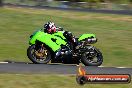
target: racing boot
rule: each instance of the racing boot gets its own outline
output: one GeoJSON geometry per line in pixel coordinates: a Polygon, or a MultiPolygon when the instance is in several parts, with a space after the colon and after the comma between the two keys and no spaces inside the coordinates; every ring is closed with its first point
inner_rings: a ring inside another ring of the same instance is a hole
{"type": "Polygon", "coordinates": [[[81,44],[79,44],[74,48],[77,50],[81,48],[81,44]]]}
{"type": "Polygon", "coordinates": [[[77,38],[76,37],[74,42],[75,50],[77,50],[82,46],[80,42],[79,42],[77,38]]]}

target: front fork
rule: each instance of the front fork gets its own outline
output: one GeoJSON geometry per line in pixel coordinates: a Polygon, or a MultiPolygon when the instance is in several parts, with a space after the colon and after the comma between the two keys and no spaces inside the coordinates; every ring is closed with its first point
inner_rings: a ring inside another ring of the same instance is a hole
{"type": "Polygon", "coordinates": [[[35,54],[40,57],[47,56],[47,51],[44,46],[44,44],[38,44],[40,45],[35,45],[35,51],[36,49],[35,54]]]}

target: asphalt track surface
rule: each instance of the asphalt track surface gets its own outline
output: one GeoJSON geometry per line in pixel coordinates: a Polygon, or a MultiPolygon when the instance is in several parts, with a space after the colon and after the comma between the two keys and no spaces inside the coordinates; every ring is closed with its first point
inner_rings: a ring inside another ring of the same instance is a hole
{"type": "MultiPolygon", "coordinates": [[[[76,74],[78,69],[78,66],[74,65],[70,65],[58,64],[40,64],[24,63],[1,63],[0,66],[0,73],[12,73],[19,74],[24,73],[39,74],[76,74]]],[[[89,66],[85,66],[87,67],[83,67],[86,71],[86,73],[91,74],[128,74],[132,75],[132,68],[124,68],[108,67],[103,67],[89,66]]]]}

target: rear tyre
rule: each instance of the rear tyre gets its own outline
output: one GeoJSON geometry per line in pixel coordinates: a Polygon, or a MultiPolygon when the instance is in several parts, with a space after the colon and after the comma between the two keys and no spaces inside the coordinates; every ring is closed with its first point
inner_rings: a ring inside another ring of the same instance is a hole
{"type": "Polygon", "coordinates": [[[86,50],[86,52],[82,54],[81,61],[85,66],[100,66],[101,65],[103,61],[103,57],[101,52],[97,49],[95,49],[92,51],[89,52],[95,52],[94,53],[93,57],[89,55],[89,53],[88,54],[86,50]],[[93,60],[96,59],[96,61],[93,60]]]}
{"type": "Polygon", "coordinates": [[[51,59],[51,52],[45,47],[44,47],[40,50],[43,50],[44,52],[44,50],[48,53],[44,56],[43,54],[45,53],[39,53],[39,50],[38,52],[39,48],[38,50],[36,50],[36,46],[34,45],[32,45],[28,47],[27,51],[27,55],[28,57],[33,63],[38,64],[47,64],[51,59]]]}

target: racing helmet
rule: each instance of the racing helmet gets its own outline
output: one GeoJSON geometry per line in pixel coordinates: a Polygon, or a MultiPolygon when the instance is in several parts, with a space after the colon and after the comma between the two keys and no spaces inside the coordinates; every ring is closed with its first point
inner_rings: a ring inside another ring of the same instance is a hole
{"type": "Polygon", "coordinates": [[[52,22],[46,22],[48,23],[44,24],[44,32],[50,33],[51,34],[56,32],[56,27],[54,23],[52,22]]]}

